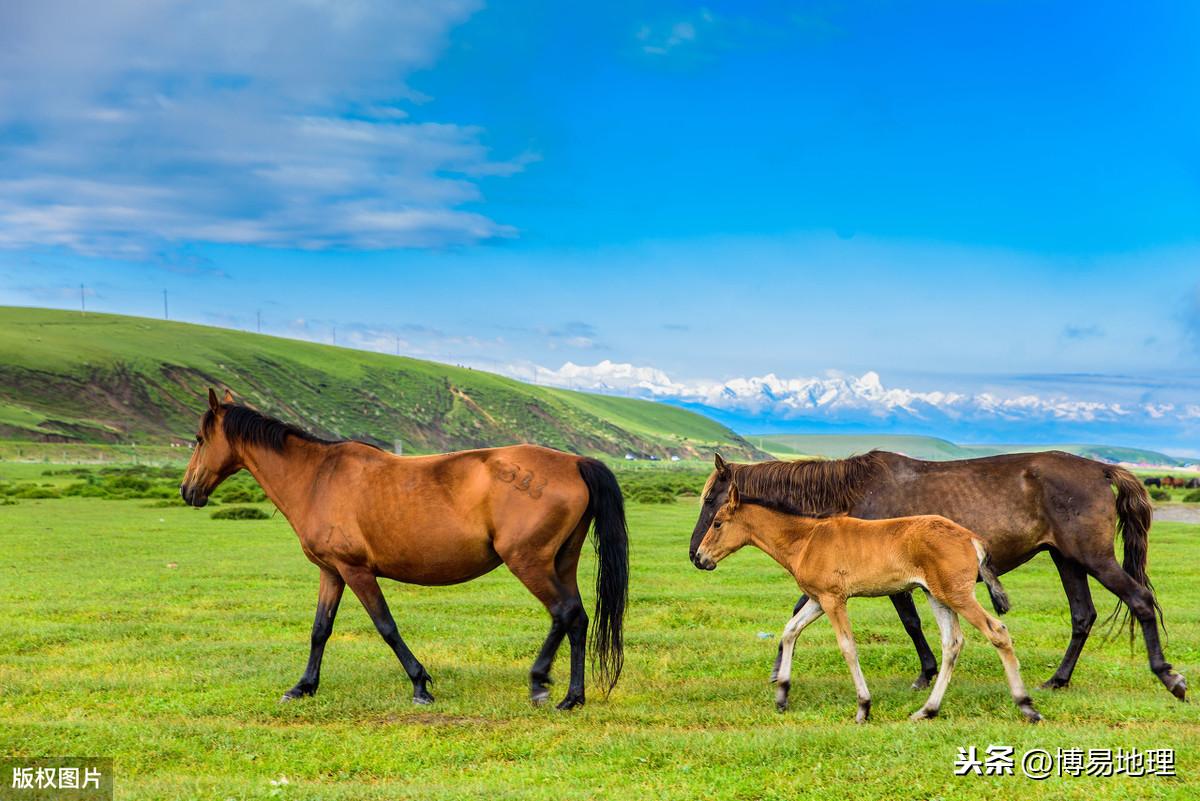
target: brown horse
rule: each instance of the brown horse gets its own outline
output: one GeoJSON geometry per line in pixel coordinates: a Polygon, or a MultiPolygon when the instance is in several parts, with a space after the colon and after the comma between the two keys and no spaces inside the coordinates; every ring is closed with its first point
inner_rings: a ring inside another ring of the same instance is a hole
{"type": "Polygon", "coordinates": [[[430,676],[402,639],[376,579],[383,577],[420,585],[445,585],[471,581],[503,563],[550,612],[551,628],[530,672],[530,699],[537,705],[549,699],[550,668],[564,635],[570,642],[570,683],[560,710],[584,704],[584,658],[588,621],[575,578],[582,545],[592,522],[598,557],[594,658],[607,692],[616,684],[623,662],[622,623],[628,584],[627,535],[622,495],[612,472],[599,461],[528,444],[404,459],[359,442],[324,440],[238,404],[228,392],[221,403],[211,389],[180,492],[187,503],[200,508],[223,479],[246,468],[292,525],[307,558],[320,568],[320,583],[308,665],[299,682],[282,697],[284,701],[316,693],[324,650],[345,585],[349,585],[412,681],[414,703],[431,703],[430,676]]]}
{"type": "MultiPolygon", "coordinates": [[[[875,451],[844,460],[731,464],[716,456],[716,467],[703,491],[701,512],[691,539],[691,556],[695,563],[697,548],[735,479],[743,493],[777,504],[793,513],[819,517],[842,513],[869,520],[936,513],[982,536],[1000,574],[1014,569],[1042,551],[1048,550],[1058,570],[1071,609],[1072,637],[1060,666],[1043,687],[1066,688],[1096,617],[1087,578],[1093,576],[1127,606],[1142,629],[1152,671],[1179,700],[1186,699],[1186,680],[1163,658],[1156,617],[1162,614],[1146,573],[1148,531],[1153,511],[1144,488],[1128,470],[1057,451],[941,462],[921,461],[890,452],[875,451]],[[1124,538],[1124,565],[1114,557],[1114,539],[1118,530],[1124,538]]],[[[938,670],[909,592],[890,596],[921,660],[922,671],[913,688],[925,686],[938,670]]]]}
{"type": "Polygon", "coordinates": [[[824,613],[828,615],[858,692],[857,723],[868,720],[872,701],[859,662],[846,606],[847,598],[880,596],[921,587],[928,596],[939,627],[943,648],[941,669],[927,702],[911,716],[914,721],[936,717],[964,641],[957,621],[960,615],[978,629],[998,651],[1014,701],[1027,720],[1035,723],[1042,720],[1023,684],[1010,636],[1003,622],[987,614],[974,597],[977,575],[986,583],[994,608],[1001,614],[1009,610],[1009,601],[992,568],[982,539],[940,515],[867,521],[843,516],[821,519],[788,514],[749,497],[742,498],[735,481],[697,549],[696,564],[705,569],[714,569],[719,561],[749,543],[765,552],[790,572],[809,600],[792,616],[781,638],[782,661],[773,679],[777,681],[776,706],[781,712],[787,709],[793,651],[798,634],[824,613]]]}

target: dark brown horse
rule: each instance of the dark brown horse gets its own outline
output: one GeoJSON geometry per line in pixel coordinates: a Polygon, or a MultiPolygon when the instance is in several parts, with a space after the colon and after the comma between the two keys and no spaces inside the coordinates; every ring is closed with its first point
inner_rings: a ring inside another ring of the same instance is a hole
{"type": "MultiPolygon", "coordinates": [[[[700,515],[691,540],[691,560],[718,509],[726,502],[732,479],[742,493],[773,503],[792,513],[816,517],[844,514],[868,520],[928,514],[942,515],[983,537],[999,574],[1014,569],[1046,549],[1059,571],[1071,610],[1072,636],[1061,664],[1043,688],[1066,688],[1096,617],[1087,578],[1093,576],[1127,606],[1143,630],[1151,670],[1178,699],[1186,699],[1186,681],[1164,660],[1156,619],[1162,615],[1146,573],[1147,537],[1153,511],[1144,488],[1128,470],[1057,451],[941,462],[921,461],[890,452],[873,452],[843,460],[731,464],[716,456],[716,467],[704,489],[700,515]],[[1118,530],[1124,538],[1124,565],[1114,557],[1114,540],[1118,530]]],[[[938,670],[909,592],[890,596],[921,660],[922,672],[913,687],[925,687],[938,670]]],[[[801,597],[796,612],[808,599],[801,597]]]]}
{"type": "Polygon", "coordinates": [[[304,674],[283,701],[316,693],[323,653],[345,585],[349,585],[412,681],[414,703],[431,703],[430,676],[401,637],[376,579],[383,577],[420,585],[448,585],[475,579],[503,563],[551,613],[551,628],[530,672],[530,699],[537,705],[549,699],[550,668],[564,635],[570,642],[570,683],[560,710],[584,704],[584,658],[588,621],[575,578],[582,545],[592,522],[598,557],[594,654],[606,691],[614,687],[623,665],[622,626],[628,583],[627,536],[622,495],[612,472],[599,461],[531,445],[402,458],[356,441],[326,441],[239,404],[228,391],[222,403],[209,389],[209,409],[202,415],[194,449],[180,491],[187,503],[199,507],[225,478],[246,468],[292,525],[307,558],[320,568],[320,585],[309,660],[304,674]]]}

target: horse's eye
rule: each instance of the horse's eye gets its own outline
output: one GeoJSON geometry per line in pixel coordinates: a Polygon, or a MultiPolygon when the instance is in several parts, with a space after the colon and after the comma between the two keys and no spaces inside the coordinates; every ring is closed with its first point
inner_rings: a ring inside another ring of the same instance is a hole
{"type": "Polygon", "coordinates": [[[718,521],[714,523],[714,528],[719,529],[722,525],[722,521],[718,521]]]}
{"type": "Polygon", "coordinates": [[[202,437],[198,434],[195,438],[196,443],[198,444],[202,444],[203,442],[202,437]]]}

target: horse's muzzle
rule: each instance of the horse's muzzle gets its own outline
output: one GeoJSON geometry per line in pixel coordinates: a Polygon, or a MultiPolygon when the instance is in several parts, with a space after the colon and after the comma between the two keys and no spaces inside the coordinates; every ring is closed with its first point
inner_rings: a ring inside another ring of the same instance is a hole
{"type": "Polygon", "coordinates": [[[208,496],[194,487],[190,487],[186,484],[180,484],[180,494],[183,500],[189,505],[198,508],[204,507],[208,501],[208,496]]]}
{"type": "Polygon", "coordinates": [[[692,557],[693,564],[699,569],[708,571],[715,570],[717,563],[712,558],[702,551],[698,551],[692,557]]]}

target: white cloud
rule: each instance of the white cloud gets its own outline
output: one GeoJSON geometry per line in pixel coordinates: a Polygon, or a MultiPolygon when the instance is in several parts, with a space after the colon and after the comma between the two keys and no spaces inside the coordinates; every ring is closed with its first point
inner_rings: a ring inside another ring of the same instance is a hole
{"type": "Polygon", "coordinates": [[[0,30],[0,247],[63,246],[85,253],[136,256],[167,242],[200,241],[294,247],[436,247],[516,235],[512,228],[461,206],[481,200],[478,179],[519,172],[531,158],[493,159],[477,126],[413,121],[409,111],[425,99],[403,83],[408,74],[431,65],[443,49],[447,33],[476,9],[474,0],[396,3],[380,0],[346,3],[265,1],[245,4],[233,0],[88,3],[50,0],[7,7],[0,30]]]}
{"type": "Polygon", "coordinates": [[[685,19],[652,25],[644,24],[639,27],[635,35],[642,51],[647,54],[657,56],[666,55],[680,46],[696,42],[700,29],[713,25],[715,21],[713,14],[707,9],[701,9],[697,14],[685,19]]]}

